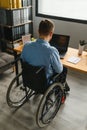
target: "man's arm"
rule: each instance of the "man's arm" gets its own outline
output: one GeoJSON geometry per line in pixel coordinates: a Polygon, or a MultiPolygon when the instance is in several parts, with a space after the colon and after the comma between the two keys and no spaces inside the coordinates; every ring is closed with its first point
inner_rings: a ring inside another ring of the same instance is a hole
{"type": "Polygon", "coordinates": [[[60,60],[59,52],[58,52],[56,48],[53,48],[51,58],[51,63],[52,67],[55,72],[55,73],[59,73],[60,74],[63,70],[63,66],[60,60]]]}

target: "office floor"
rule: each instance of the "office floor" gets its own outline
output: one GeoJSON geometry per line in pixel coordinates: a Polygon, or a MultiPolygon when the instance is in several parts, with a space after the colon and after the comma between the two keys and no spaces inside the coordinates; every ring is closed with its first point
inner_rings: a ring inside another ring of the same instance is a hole
{"type": "Polygon", "coordinates": [[[6,92],[8,88],[8,86],[10,82],[15,75],[14,72],[13,74],[11,69],[10,69],[2,75],[0,75],[0,130],[45,130],[43,129],[48,130],[87,130],[87,74],[81,74],[74,71],[69,70],[67,78],[68,83],[71,89],[70,93],[67,96],[67,98],[65,104],[62,105],[58,113],[54,119],[51,124],[44,128],[39,128],[36,123],[35,120],[35,115],[38,103],[38,98],[35,97],[35,98],[25,104],[19,109],[16,112],[15,109],[9,107],[6,102],[6,92]]]}

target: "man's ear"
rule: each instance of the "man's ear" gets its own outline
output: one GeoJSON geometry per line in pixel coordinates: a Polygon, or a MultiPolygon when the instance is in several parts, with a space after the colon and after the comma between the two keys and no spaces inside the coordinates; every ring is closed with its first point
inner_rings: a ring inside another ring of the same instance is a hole
{"type": "Polygon", "coordinates": [[[51,30],[50,35],[51,38],[53,36],[53,32],[51,30]]]}

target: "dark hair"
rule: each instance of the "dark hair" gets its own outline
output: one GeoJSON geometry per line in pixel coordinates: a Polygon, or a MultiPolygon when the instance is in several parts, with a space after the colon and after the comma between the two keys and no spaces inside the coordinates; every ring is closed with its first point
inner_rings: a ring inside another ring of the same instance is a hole
{"type": "Polygon", "coordinates": [[[49,35],[49,33],[53,30],[54,26],[53,22],[49,20],[42,20],[39,25],[39,34],[42,35],[46,35],[44,36],[49,35]]]}

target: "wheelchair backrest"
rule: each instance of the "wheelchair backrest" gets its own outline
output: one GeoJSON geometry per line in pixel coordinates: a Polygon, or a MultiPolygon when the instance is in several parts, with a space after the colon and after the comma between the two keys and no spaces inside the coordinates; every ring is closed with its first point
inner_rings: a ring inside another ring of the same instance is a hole
{"type": "Polygon", "coordinates": [[[22,60],[22,72],[23,82],[24,86],[27,86],[31,89],[39,93],[44,93],[46,91],[47,87],[47,81],[45,72],[45,68],[42,66],[43,67],[39,66],[35,66],[31,65],[26,62],[23,62],[22,60]]]}

